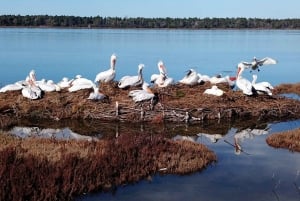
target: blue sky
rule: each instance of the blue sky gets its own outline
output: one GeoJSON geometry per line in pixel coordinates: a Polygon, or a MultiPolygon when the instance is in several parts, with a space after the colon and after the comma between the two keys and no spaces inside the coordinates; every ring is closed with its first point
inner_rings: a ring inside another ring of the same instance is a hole
{"type": "Polygon", "coordinates": [[[300,18],[300,0],[84,0],[4,0],[0,0],[0,15],[8,14],[33,15],[43,14],[54,15],[94,16],[111,17],[157,17],[177,17],[181,18],[188,17],[196,17],[200,18],[209,17],[223,17],[272,18],[280,19],[289,18],[300,18]]]}

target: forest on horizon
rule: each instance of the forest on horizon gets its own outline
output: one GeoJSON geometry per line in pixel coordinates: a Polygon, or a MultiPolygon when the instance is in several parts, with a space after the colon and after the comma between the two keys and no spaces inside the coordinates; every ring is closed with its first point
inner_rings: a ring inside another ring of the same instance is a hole
{"type": "Polygon", "coordinates": [[[250,18],[178,18],[147,18],[139,17],[135,18],[125,17],[104,17],[98,16],[92,17],[67,16],[61,15],[62,16],[38,15],[0,15],[0,27],[51,27],[74,28],[158,28],[181,29],[300,29],[300,19],[272,19],[250,18]]]}

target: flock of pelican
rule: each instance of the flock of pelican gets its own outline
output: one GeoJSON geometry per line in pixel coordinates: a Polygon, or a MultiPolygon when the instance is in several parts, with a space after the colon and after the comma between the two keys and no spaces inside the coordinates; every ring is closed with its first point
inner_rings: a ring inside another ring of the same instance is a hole
{"type": "MultiPolygon", "coordinates": [[[[38,99],[42,97],[43,92],[48,92],[59,91],[66,88],[69,92],[73,92],[84,89],[94,89],[86,99],[97,100],[102,100],[107,96],[99,91],[99,85],[102,83],[109,83],[115,80],[116,74],[116,66],[117,56],[112,53],[110,60],[110,68],[107,70],[97,74],[94,81],[91,80],[78,75],[73,79],[70,80],[65,77],[59,82],[55,84],[52,79],[47,81],[44,79],[40,80],[36,80],[35,70],[31,70],[25,80],[19,81],[13,84],[9,84],[1,88],[0,92],[13,91],[20,90],[23,96],[30,99],[38,99]]],[[[231,77],[227,76],[223,77],[219,76],[213,76],[203,75],[197,72],[193,69],[189,69],[184,77],[179,82],[179,83],[192,86],[206,82],[211,82],[212,88],[204,90],[204,94],[208,94],[218,96],[222,96],[225,92],[217,87],[217,84],[222,83],[226,83],[233,89],[235,85],[240,90],[246,95],[250,96],[254,94],[264,93],[271,96],[273,87],[269,82],[256,82],[257,78],[256,74],[253,75],[253,79],[251,82],[242,76],[242,72],[246,69],[255,70],[259,71],[259,67],[270,64],[276,64],[277,61],[268,57],[259,60],[254,57],[253,61],[249,62],[240,62],[238,65],[237,73],[236,77],[231,77]]],[[[118,82],[118,87],[121,89],[126,89],[130,87],[141,87],[141,89],[130,90],[128,96],[132,98],[134,102],[139,102],[147,100],[153,100],[157,95],[151,90],[150,86],[143,77],[143,73],[144,64],[138,64],[138,75],[128,75],[121,78],[118,82]]],[[[150,81],[153,85],[162,88],[167,87],[175,83],[174,79],[168,76],[166,68],[162,60],[157,63],[159,73],[151,76],[150,81]]]]}

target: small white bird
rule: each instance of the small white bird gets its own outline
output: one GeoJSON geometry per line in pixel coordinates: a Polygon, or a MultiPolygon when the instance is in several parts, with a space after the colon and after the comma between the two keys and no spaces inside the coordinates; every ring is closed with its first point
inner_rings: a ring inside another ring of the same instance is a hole
{"type": "Polygon", "coordinates": [[[187,71],[187,74],[178,82],[180,83],[188,85],[194,85],[198,84],[199,79],[199,75],[198,74],[194,69],[191,69],[187,71]]]}
{"type": "Polygon", "coordinates": [[[206,89],[204,92],[204,94],[207,94],[217,96],[222,96],[224,93],[224,91],[220,89],[215,85],[213,85],[210,89],[206,89]]]}
{"type": "Polygon", "coordinates": [[[138,86],[143,84],[143,78],[142,71],[144,67],[144,64],[139,64],[138,67],[138,75],[134,76],[125,76],[121,78],[118,84],[118,87],[123,89],[131,86],[138,86]]]}
{"type": "Polygon", "coordinates": [[[243,63],[239,63],[238,66],[236,82],[236,86],[241,90],[242,90],[243,94],[248,95],[253,95],[253,90],[255,90],[252,85],[252,83],[248,80],[242,77],[242,73],[246,67],[243,63]]]}
{"type": "Polygon", "coordinates": [[[98,83],[102,82],[106,83],[111,81],[114,80],[114,79],[116,75],[115,67],[117,58],[115,54],[112,54],[111,56],[110,65],[110,69],[107,70],[99,73],[96,75],[95,82],[99,82],[98,83]]]}
{"type": "Polygon", "coordinates": [[[242,62],[243,64],[247,66],[247,68],[251,68],[252,70],[256,70],[256,68],[259,72],[260,71],[259,67],[264,65],[277,64],[277,61],[276,60],[269,57],[265,57],[265,58],[258,60],[255,56],[252,61],[253,62],[242,62]]]}
{"type": "Polygon", "coordinates": [[[262,82],[256,83],[257,77],[257,76],[258,75],[254,74],[253,73],[252,78],[253,76],[252,85],[257,92],[260,93],[264,93],[270,95],[268,96],[272,96],[272,91],[270,90],[274,89],[272,85],[268,82],[262,82]]]}

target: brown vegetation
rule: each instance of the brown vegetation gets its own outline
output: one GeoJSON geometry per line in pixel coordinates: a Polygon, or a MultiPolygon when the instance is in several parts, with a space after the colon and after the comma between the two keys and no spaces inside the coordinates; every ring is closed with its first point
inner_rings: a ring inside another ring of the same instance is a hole
{"type": "Polygon", "coordinates": [[[300,95],[300,83],[293,84],[283,83],[285,84],[281,84],[275,87],[274,92],[278,94],[288,93],[292,93],[300,95]]]}
{"type": "Polygon", "coordinates": [[[95,142],[79,141],[58,141],[51,139],[37,139],[33,138],[24,140],[11,137],[7,135],[0,135],[0,200],[70,200],[77,195],[98,190],[113,190],[118,186],[139,181],[141,179],[149,177],[157,172],[183,174],[194,172],[202,169],[216,160],[215,154],[203,145],[183,141],[177,142],[160,137],[157,135],[139,133],[137,134],[124,134],[113,140],[104,140],[95,142]]]}
{"type": "Polygon", "coordinates": [[[277,148],[285,148],[291,150],[289,151],[293,151],[300,152],[300,128],[297,129],[283,132],[273,134],[267,137],[266,142],[271,146],[277,148]]]}
{"type": "MultiPolygon", "coordinates": [[[[250,97],[243,95],[241,91],[232,91],[227,85],[219,85],[225,92],[224,96],[219,97],[203,94],[204,90],[212,86],[208,83],[203,85],[189,86],[178,84],[162,89],[154,88],[153,90],[159,93],[159,101],[152,111],[149,102],[135,104],[128,95],[130,89],[124,90],[118,88],[115,82],[108,84],[101,84],[100,91],[108,96],[107,100],[100,102],[89,100],[87,98],[91,90],[83,90],[71,93],[65,90],[58,92],[53,92],[45,93],[41,100],[29,100],[23,97],[19,91],[15,92],[0,93],[0,126],[3,127],[9,125],[8,118],[21,119],[47,119],[51,120],[72,119],[94,119],[106,121],[135,122],[143,122],[143,121],[155,123],[165,122],[194,121],[200,121],[208,119],[216,119],[249,118],[278,120],[284,118],[300,118],[300,101],[286,98],[276,95],[287,91],[281,87],[276,88],[272,97],[265,95],[259,95],[250,97]],[[116,101],[119,105],[116,109],[116,101]]],[[[299,87],[294,88],[300,93],[299,87]]]]}

